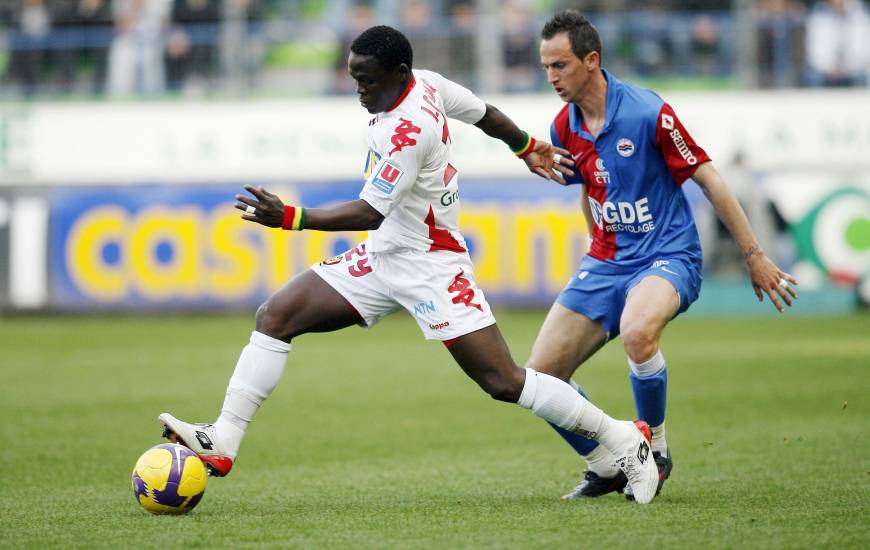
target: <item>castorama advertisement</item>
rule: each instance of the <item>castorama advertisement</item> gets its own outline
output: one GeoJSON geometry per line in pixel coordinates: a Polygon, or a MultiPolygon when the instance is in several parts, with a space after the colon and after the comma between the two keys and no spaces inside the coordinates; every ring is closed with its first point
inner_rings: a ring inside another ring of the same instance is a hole
{"type": "MultiPolygon", "coordinates": [[[[207,188],[166,185],[64,188],[51,196],[48,242],[48,302],[52,307],[65,310],[100,309],[199,309],[254,306],[310,265],[349,250],[367,237],[365,233],[288,232],[242,221],[233,205],[233,196],[241,190],[241,185],[221,185],[207,188]]],[[[462,187],[463,198],[452,202],[458,208],[461,202],[460,224],[474,260],[477,281],[494,303],[533,304],[549,302],[571,276],[586,247],[586,228],[572,189],[540,185],[533,180],[473,182],[462,187]]],[[[357,198],[360,182],[331,184],[272,186],[286,203],[318,206],[357,198]]]]}
{"type": "MultiPolygon", "coordinates": [[[[262,184],[291,204],[315,207],[357,198],[362,183],[367,115],[351,97],[322,100],[194,103],[28,104],[0,106],[0,310],[53,309],[74,311],[250,308],[312,264],[345,251],[365,238],[365,233],[283,232],[244,222],[231,204],[244,183],[262,184]]],[[[864,287],[870,303],[870,94],[865,91],[681,94],[665,96],[698,143],[706,149],[746,209],[761,240],[763,224],[753,218],[773,204],[786,229],[762,243],[807,288],[814,283],[864,287]],[[733,173],[737,157],[743,158],[740,174],[733,173]]],[[[478,281],[493,304],[547,305],[572,275],[588,245],[578,186],[564,187],[532,177],[504,146],[473,127],[457,123],[450,127],[460,182],[459,197],[448,198],[460,212],[460,227],[468,242],[478,281]]],[[[550,121],[562,104],[551,96],[487,98],[534,135],[547,136],[550,121]]],[[[706,254],[715,221],[707,202],[692,183],[683,186],[694,209],[706,254]]]]}

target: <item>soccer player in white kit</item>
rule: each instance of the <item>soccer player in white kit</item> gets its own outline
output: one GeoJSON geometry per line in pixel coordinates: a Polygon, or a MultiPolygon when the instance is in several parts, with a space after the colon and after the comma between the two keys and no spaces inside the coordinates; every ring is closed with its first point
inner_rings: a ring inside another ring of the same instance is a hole
{"type": "Polygon", "coordinates": [[[369,230],[369,239],[344,254],[316,264],[273,294],[257,311],[256,326],[230,380],[221,413],[214,424],[190,424],[165,413],[160,415],[166,437],[189,446],[202,458],[213,475],[226,476],[235,461],[242,438],[257,409],[276,386],[285,367],[293,338],[306,333],[332,331],[355,324],[369,327],[401,307],[411,312],[427,339],[442,340],[460,367],[494,399],[518,404],[559,427],[594,439],[613,453],[631,483],[638,503],[649,503],[655,495],[658,473],[650,451],[648,425],[612,419],[560,379],[519,367],[513,361],[482,291],[477,287],[466,244],[458,228],[458,172],[452,160],[448,117],[472,124],[509,145],[536,174],[559,181],[571,172],[561,150],[527,136],[506,116],[465,89],[433,72],[412,69],[412,49],[400,31],[380,25],[362,33],[352,44],[348,64],[361,104],[375,116],[369,124],[366,180],[359,199],[327,208],[307,209],[283,204],[278,197],[261,188],[245,186],[250,195],[236,195],[236,207],[244,212],[243,219],[271,227],[293,230],[369,230]]]}

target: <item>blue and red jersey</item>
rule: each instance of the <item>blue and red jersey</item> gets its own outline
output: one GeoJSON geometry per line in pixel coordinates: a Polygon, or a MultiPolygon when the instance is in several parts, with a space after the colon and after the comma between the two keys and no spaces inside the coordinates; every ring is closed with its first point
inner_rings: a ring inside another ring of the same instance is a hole
{"type": "Polygon", "coordinates": [[[587,256],[619,266],[638,267],[668,256],[688,256],[700,266],[701,248],[693,217],[681,186],[684,181],[693,175],[699,165],[710,160],[706,152],[695,143],[670,106],[652,91],[625,83],[603,71],[608,84],[604,124],[597,138],[590,134],[583,121],[579,106],[568,103],[556,116],[551,126],[551,143],[569,150],[575,162],[575,176],[566,178],[567,184],[586,184],[594,224],[592,242],[587,256]]]}

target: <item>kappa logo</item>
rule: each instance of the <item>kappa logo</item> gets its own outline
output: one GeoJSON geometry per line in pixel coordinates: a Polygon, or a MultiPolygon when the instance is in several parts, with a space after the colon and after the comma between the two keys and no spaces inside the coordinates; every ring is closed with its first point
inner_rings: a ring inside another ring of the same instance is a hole
{"type": "Polygon", "coordinates": [[[460,273],[455,277],[453,282],[449,285],[447,289],[449,293],[458,293],[451,301],[455,304],[463,304],[469,308],[475,308],[482,312],[484,311],[482,306],[472,301],[475,297],[475,290],[468,279],[464,277],[464,270],[460,270],[460,273]]]}
{"type": "Polygon", "coordinates": [[[213,443],[206,433],[200,431],[196,431],[195,434],[197,439],[202,447],[207,450],[213,450],[213,443]]]}
{"type": "Polygon", "coordinates": [[[616,145],[617,151],[619,155],[626,158],[630,157],[634,154],[635,150],[635,146],[633,142],[629,139],[625,138],[621,138],[616,145]]]}
{"type": "Polygon", "coordinates": [[[391,142],[394,147],[389,153],[389,156],[396,152],[400,152],[405,147],[413,147],[417,143],[416,139],[412,138],[410,134],[418,134],[421,132],[421,128],[414,125],[411,121],[404,118],[400,118],[401,123],[394,129],[394,134],[391,138],[391,142]]]}
{"type": "Polygon", "coordinates": [[[375,175],[371,182],[374,187],[387,194],[391,194],[396,185],[401,178],[404,172],[399,168],[389,162],[385,162],[375,175]]]}
{"type": "Polygon", "coordinates": [[[667,114],[662,114],[662,127],[667,130],[674,130],[674,121],[673,117],[667,114]]]}

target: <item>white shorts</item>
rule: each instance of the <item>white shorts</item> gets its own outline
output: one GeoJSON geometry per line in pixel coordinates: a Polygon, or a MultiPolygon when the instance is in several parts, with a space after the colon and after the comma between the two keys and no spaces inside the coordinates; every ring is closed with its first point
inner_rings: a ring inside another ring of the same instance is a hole
{"type": "Polygon", "coordinates": [[[476,285],[469,254],[444,251],[426,252],[409,250],[380,254],[368,254],[364,242],[347,252],[313,265],[312,270],[343,296],[360,314],[366,327],[371,327],[386,316],[402,307],[416,319],[427,340],[449,340],[495,324],[495,319],[482,291],[476,285]]]}

